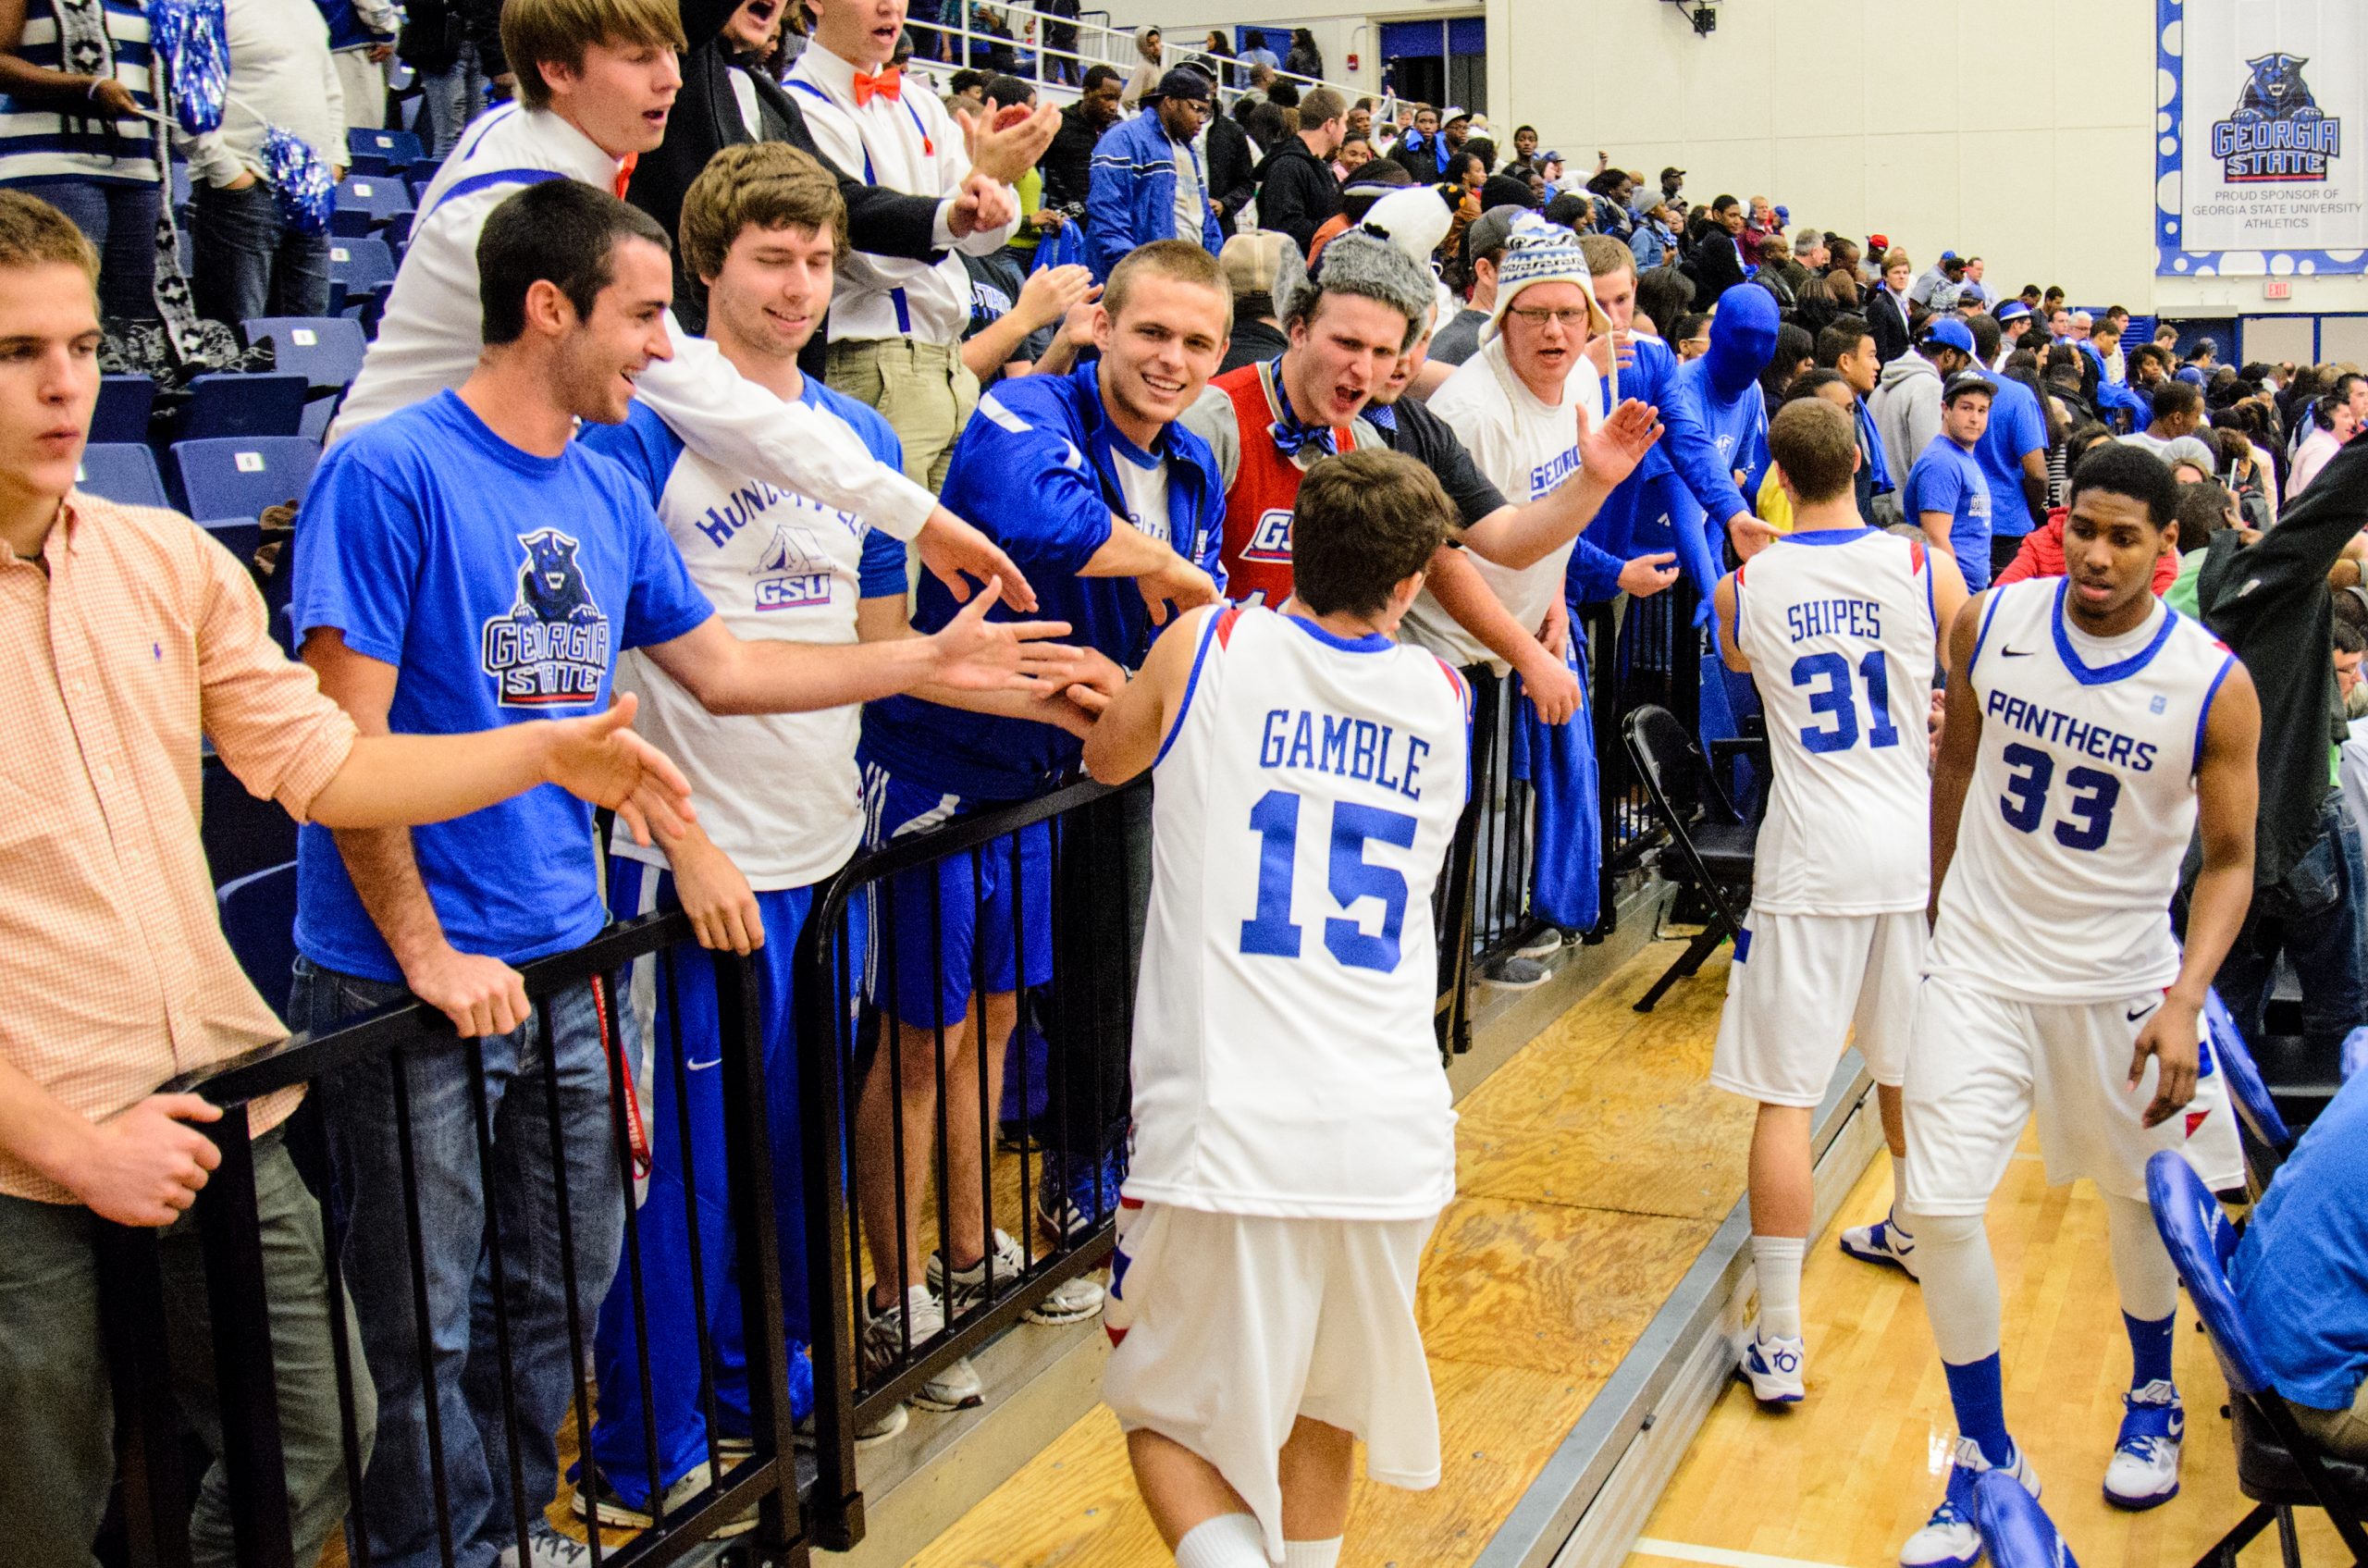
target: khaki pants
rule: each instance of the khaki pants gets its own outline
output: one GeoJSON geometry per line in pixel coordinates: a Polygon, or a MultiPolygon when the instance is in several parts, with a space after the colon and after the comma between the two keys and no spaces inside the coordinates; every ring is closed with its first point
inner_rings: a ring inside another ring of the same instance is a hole
{"type": "Polygon", "coordinates": [[[840,341],[829,346],[825,381],[829,386],[877,410],[895,431],[903,449],[903,471],[907,477],[935,493],[943,488],[954,443],[974,410],[980,394],[979,381],[962,363],[957,348],[906,339],[840,341]]]}
{"type": "Polygon", "coordinates": [[[2305,1434],[2334,1456],[2354,1462],[2368,1461],[2368,1383],[2363,1383],[2349,1410],[2325,1411],[2288,1401],[2289,1407],[2305,1434]]]}

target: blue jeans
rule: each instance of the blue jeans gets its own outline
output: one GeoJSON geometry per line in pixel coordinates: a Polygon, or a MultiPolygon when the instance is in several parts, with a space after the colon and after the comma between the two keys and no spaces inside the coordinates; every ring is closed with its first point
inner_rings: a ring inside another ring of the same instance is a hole
{"type": "Polygon", "coordinates": [[[462,42],[455,63],[445,71],[420,75],[426,138],[431,155],[438,164],[449,154],[463,129],[486,105],[487,86],[474,43],[462,42]]]}
{"type": "Polygon", "coordinates": [[[262,316],[320,316],[329,314],[328,236],[300,233],[285,225],[273,188],[260,180],[240,191],[199,184],[194,193],[191,225],[194,253],[193,298],[200,315],[233,324],[262,316]]]}
{"type": "Polygon", "coordinates": [[[2215,978],[2215,986],[2249,1043],[2261,1036],[2279,952],[2286,953],[2300,982],[2303,1038],[2313,1060],[2333,1068],[2347,1033],[2368,1021],[2368,977],[2363,977],[2363,905],[2368,903],[2360,832],[2338,793],[2331,790],[2321,809],[2319,836],[2277,885],[2257,889],[2246,920],[2215,978]]]}
{"type": "MultiPolygon", "coordinates": [[[[514,1537],[511,1475],[486,1239],[489,1207],[502,1248],[524,1510],[533,1522],[557,1493],[556,1432],[574,1393],[545,1074],[555,1071],[579,1318],[574,1329],[587,1338],[622,1250],[623,1187],[614,1153],[608,1067],[593,990],[586,984],[549,999],[549,1039],[536,1019],[515,1032],[481,1041],[492,1149],[489,1191],[479,1170],[475,1106],[462,1041],[428,1043],[397,1063],[382,1056],[327,1074],[316,1084],[329,1137],[335,1194],[348,1223],[341,1257],[379,1401],[376,1445],[356,1517],[380,1568],[427,1568],[440,1562],[426,1416],[432,1386],[457,1568],[489,1568],[514,1537]],[[432,1368],[422,1368],[410,1261],[413,1241],[392,1093],[397,1065],[406,1072],[432,1368]]],[[[408,994],[402,986],[337,974],[299,958],[288,1015],[292,1029],[315,1031],[408,994]]],[[[622,1033],[626,1018],[610,997],[610,1018],[622,1033]]]]}
{"type": "Polygon", "coordinates": [[[75,223],[100,253],[101,268],[98,290],[101,315],[108,319],[153,320],[158,317],[154,297],[155,228],[159,209],[159,187],[154,184],[108,182],[71,177],[20,182],[10,188],[51,204],[75,223]]]}
{"type": "MultiPolygon", "coordinates": [[[[647,1508],[651,1494],[644,1409],[657,1438],[660,1494],[708,1457],[708,1446],[691,1263],[693,1223],[685,1194],[686,1168],[696,1190],[698,1278],[714,1360],[714,1397],[722,1438],[750,1434],[744,1326],[723,1141],[723,1096],[734,1091],[719,1070],[721,1023],[713,963],[707,954],[687,945],[671,955],[671,987],[658,969],[668,957],[646,959],[633,993],[650,994],[652,1169],[635,1225],[642,1276],[643,1320],[637,1328],[629,1277],[622,1266],[600,1313],[594,1353],[600,1397],[590,1446],[595,1463],[615,1494],[634,1507],[647,1508]],[[674,1047],[678,1038],[684,1056],[681,1077],[688,1106],[678,1104],[674,1047]],[[648,1362],[649,1401],[643,1403],[642,1362],[648,1362]],[[686,1111],[690,1135],[687,1152],[681,1132],[686,1111]]],[[[815,894],[811,886],[758,893],[766,940],[756,955],[785,1338],[796,1345],[810,1341],[794,956],[815,894]]],[[[610,859],[610,906],[625,917],[680,906],[672,874],[621,856],[610,859]]],[[[848,914],[848,970],[859,975],[864,963],[864,907],[857,901],[848,914]]],[[[811,1409],[811,1372],[794,1362],[788,1374],[796,1414],[811,1409]]]]}

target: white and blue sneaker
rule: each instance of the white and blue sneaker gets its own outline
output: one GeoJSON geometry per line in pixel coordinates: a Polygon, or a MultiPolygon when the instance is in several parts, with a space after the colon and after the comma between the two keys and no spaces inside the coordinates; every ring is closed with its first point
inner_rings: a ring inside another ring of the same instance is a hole
{"type": "Polygon", "coordinates": [[[1746,1328],[1738,1344],[1738,1376],[1748,1381],[1755,1400],[1762,1404],[1787,1404],[1799,1401],[1805,1395],[1806,1345],[1801,1338],[1772,1338],[1762,1335],[1756,1324],[1746,1328]]]}
{"type": "MultiPolygon", "coordinates": [[[[1979,1475],[1992,1468],[1973,1438],[1959,1437],[1943,1500],[1925,1525],[1910,1537],[1900,1552],[1901,1568],[1970,1568],[1983,1557],[1983,1544],[1973,1521],[1973,1482],[1979,1475]]],[[[2005,1472],[2023,1484],[2036,1500],[2041,1491],[2040,1481],[2018,1445],[2005,1472]]]]}
{"type": "Polygon", "coordinates": [[[2103,1496],[2110,1504],[2128,1511],[2144,1511],[2170,1500],[2179,1491],[2179,1460],[2185,1427],[2183,1408],[2173,1383],[2159,1378],[2125,1395],[2126,1412],[2103,1483],[2103,1496]]]}
{"type": "Polygon", "coordinates": [[[1897,1228],[1889,1216],[1869,1225],[1844,1228],[1838,1243],[1846,1255],[1867,1262],[1898,1268],[1913,1278],[1920,1278],[1914,1237],[1897,1228]]]}

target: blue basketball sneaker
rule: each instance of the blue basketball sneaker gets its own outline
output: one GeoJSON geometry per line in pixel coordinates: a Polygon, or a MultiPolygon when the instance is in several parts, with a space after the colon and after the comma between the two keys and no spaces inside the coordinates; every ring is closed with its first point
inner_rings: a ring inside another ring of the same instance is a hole
{"type": "Polygon", "coordinates": [[[1799,1401],[1805,1395],[1806,1345],[1801,1338],[1773,1338],[1764,1336],[1755,1325],[1747,1328],[1738,1343],[1738,1375],[1749,1383],[1755,1400],[1763,1404],[1787,1404],[1799,1401]]]}
{"type": "Polygon", "coordinates": [[[2179,1491],[2179,1459],[2184,1432],[2184,1411],[2174,1385],[2159,1378],[2125,1395],[2126,1413],[2103,1482],[2103,1495],[2109,1503],[2128,1511],[2144,1511],[2168,1501],[2179,1491]]]}
{"type": "Polygon", "coordinates": [[[1867,1226],[1845,1228],[1840,1238],[1840,1247],[1846,1254],[1862,1261],[1898,1268],[1915,1278],[1919,1277],[1914,1237],[1904,1230],[1889,1216],[1867,1226]]]}
{"type": "MultiPolygon", "coordinates": [[[[1983,1557],[1984,1549],[1974,1521],[1974,1478],[1992,1467],[1974,1438],[1959,1437],[1943,1500],[1926,1524],[1904,1546],[1899,1558],[1903,1568],[1970,1568],[1983,1557]]],[[[2040,1495],[2041,1485],[2018,1445],[2005,1472],[2023,1484],[2035,1500],[2040,1495]]]]}
{"type": "Polygon", "coordinates": [[[1127,1166],[1124,1151],[1112,1151],[1092,1164],[1073,1162],[1057,1151],[1048,1151],[1043,1158],[1036,1197],[1038,1219],[1044,1228],[1066,1241],[1077,1241],[1116,1216],[1127,1166]]]}

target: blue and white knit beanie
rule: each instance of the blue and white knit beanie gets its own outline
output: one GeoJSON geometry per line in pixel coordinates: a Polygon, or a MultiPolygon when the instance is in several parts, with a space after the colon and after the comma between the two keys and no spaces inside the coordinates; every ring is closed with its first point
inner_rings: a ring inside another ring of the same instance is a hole
{"type": "Polygon", "coordinates": [[[1590,272],[1576,233],[1566,227],[1551,224],[1537,216],[1528,215],[1516,221],[1497,267],[1498,286],[1492,315],[1483,332],[1484,339],[1499,331],[1506,312],[1517,296],[1533,285],[1543,283],[1573,283],[1581,289],[1587,302],[1590,334],[1600,335],[1611,331],[1608,317],[1595,299],[1590,272]]]}

